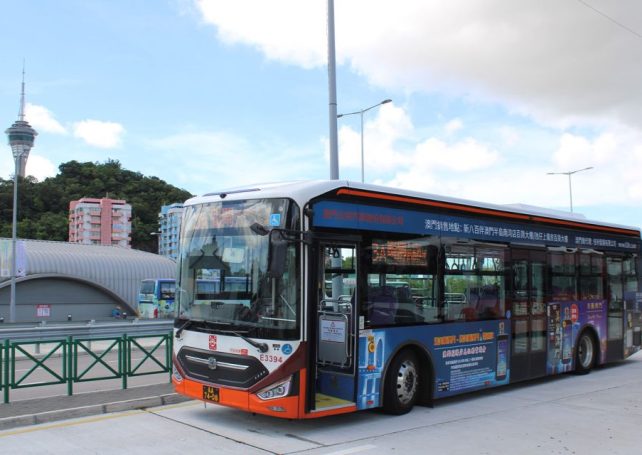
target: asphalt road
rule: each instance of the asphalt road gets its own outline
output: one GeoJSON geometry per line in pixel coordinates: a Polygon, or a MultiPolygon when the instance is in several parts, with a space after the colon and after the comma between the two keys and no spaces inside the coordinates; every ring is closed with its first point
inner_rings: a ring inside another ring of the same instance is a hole
{"type": "Polygon", "coordinates": [[[640,432],[642,417],[642,354],[638,353],[627,361],[597,370],[586,376],[565,375],[439,401],[434,408],[417,407],[407,415],[395,417],[372,411],[315,420],[293,421],[264,417],[194,401],[142,410],[129,411],[26,427],[0,432],[0,447],[4,453],[37,454],[152,454],[196,453],[345,455],[350,454],[463,454],[642,454],[642,439],[640,432]]]}

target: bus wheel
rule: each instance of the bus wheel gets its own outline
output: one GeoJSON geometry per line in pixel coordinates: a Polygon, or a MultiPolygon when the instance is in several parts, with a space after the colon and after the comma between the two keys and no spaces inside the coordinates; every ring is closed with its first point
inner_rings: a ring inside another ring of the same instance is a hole
{"type": "Polygon", "coordinates": [[[388,413],[398,415],[404,414],[410,411],[418,399],[420,387],[420,371],[417,358],[410,350],[404,350],[395,357],[389,367],[384,384],[383,409],[388,413]]]}
{"type": "Polygon", "coordinates": [[[581,334],[578,340],[575,358],[575,374],[588,374],[595,362],[597,352],[593,338],[589,331],[585,330],[581,334]]]}

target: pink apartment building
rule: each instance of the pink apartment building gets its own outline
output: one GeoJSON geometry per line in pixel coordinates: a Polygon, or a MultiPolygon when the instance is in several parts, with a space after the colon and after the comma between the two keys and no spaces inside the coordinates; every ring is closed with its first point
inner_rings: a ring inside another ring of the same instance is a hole
{"type": "Polygon", "coordinates": [[[69,219],[69,243],[112,245],[130,248],[131,234],[131,205],[124,200],[118,200],[106,198],[83,198],[79,200],[70,202],[69,219]]]}

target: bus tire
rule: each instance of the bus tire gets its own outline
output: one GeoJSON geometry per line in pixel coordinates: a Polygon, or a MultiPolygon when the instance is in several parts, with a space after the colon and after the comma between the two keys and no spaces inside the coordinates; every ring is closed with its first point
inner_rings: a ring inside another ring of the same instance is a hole
{"type": "Polygon", "coordinates": [[[410,411],[419,398],[421,380],[420,367],[416,355],[411,351],[406,349],[400,352],[392,361],[388,369],[384,383],[383,408],[386,413],[397,415],[401,415],[410,411]]]}
{"type": "Polygon", "coordinates": [[[579,336],[575,353],[575,374],[588,374],[595,364],[597,351],[596,344],[593,336],[589,330],[584,330],[579,336]]]}

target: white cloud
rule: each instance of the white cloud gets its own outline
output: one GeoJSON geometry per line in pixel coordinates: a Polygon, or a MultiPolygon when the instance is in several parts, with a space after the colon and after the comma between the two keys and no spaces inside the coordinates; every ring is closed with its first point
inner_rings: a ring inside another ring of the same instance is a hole
{"type": "Polygon", "coordinates": [[[456,172],[466,172],[474,170],[487,168],[491,166],[499,159],[499,155],[497,151],[491,149],[487,146],[478,142],[474,139],[470,138],[452,144],[448,144],[435,138],[431,138],[419,144],[418,144],[412,161],[414,165],[420,168],[425,167],[432,169],[442,168],[456,172]]]}
{"type": "MultiPolygon", "coordinates": [[[[553,143],[532,161],[508,160],[504,151],[472,137],[454,141],[432,136],[420,137],[423,127],[414,127],[403,108],[391,105],[375,113],[365,125],[366,182],[374,183],[461,198],[502,204],[521,203],[567,210],[569,202],[568,179],[564,176],[549,176],[546,172],[571,170],[565,165],[594,166],[593,170],[573,175],[573,199],[575,207],[640,205],[642,200],[642,135],[631,129],[606,132],[594,138],[560,133],[557,144],[553,143]]],[[[327,177],[327,171],[316,148],[293,150],[291,145],[278,143],[254,143],[243,137],[212,131],[206,132],[186,132],[163,138],[150,144],[151,148],[157,151],[157,159],[145,170],[146,174],[156,175],[195,192],[204,192],[259,182],[327,177]],[[230,169],[243,170],[230,173],[230,169]]],[[[356,179],[360,165],[360,138],[358,123],[340,128],[340,162],[343,176],[349,173],[356,179]]]]}
{"type": "Polygon", "coordinates": [[[324,41],[326,34],[326,7],[324,2],[315,1],[281,0],[278,3],[259,1],[196,0],[197,7],[201,13],[205,22],[216,25],[220,39],[228,43],[242,43],[259,49],[268,58],[302,66],[308,68],[325,64],[326,57],[324,41]]]}
{"type": "Polygon", "coordinates": [[[642,133],[632,129],[620,129],[613,131],[606,131],[592,139],[577,135],[565,134],[561,137],[559,147],[553,155],[554,162],[558,167],[555,171],[567,172],[591,166],[595,169],[572,175],[573,193],[577,184],[584,185],[583,193],[588,201],[595,203],[611,204],[616,203],[642,203],[642,150],[640,145],[642,141],[642,133]]]}
{"type": "MultiPolygon", "coordinates": [[[[405,109],[395,106],[392,102],[379,107],[376,112],[371,112],[364,115],[363,136],[364,160],[366,169],[365,174],[385,172],[406,161],[404,154],[395,149],[395,142],[409,137],[414,134],[414,127],[405,109]]],[[[361,140],[360,123],[353,126],[341,126],[338,133],[340,154],[339,159],[341,168],[361,168],[361,140]]]]}
{"type": "MultiPolygon", "coordinates": [[[[507,179],[489,180],[479,176],[485,174],[493,174],[501,157],[499,151],[470,137],[452,142],[436,137],[421,137],[421,128],[416,128],[405,110],[391,103],[384,106],[364,124],[365,180],[369,182],[430,192],[465,197],[469,193],[470,183],[480,184],[497,189],[495,182],[501,182],[507,179]]],[[[342,126],[339,130],[339,156],[341,169],[360,169],[360,132],[358,123],[353,126],[342,126]]],[[[451,130],[456,130],[464,122],[454,121],[451,130]]],[[[479,193],[473,193],[472,197],[479,197],[479,193]]]]}
{"type": "Polygon", "coordinates": [[[413,158],[414,165],[398,169],[392,178],[379,182],[393,186],[469,199],[503,204],[519,202],[546,207],[556,207],[568,210],[570,202],[568,177],[564,175],[548,175],[548,172],[567,172],[590,166],[594,168],[571,176],[574,207],[621,206],[639,206],[642,202],[642,141],[642,135],[634,130],[606,131],[596,138],[567,134],[560,135],[557,149],[549,153],[542,153],[541,158],[533,163],[499,164],[503,158],[500,153],[470,139],[450,145],[434,138],[429,138],[417,147],[417,153],[426,150],[427,159],[413,158]]]}
{"type": "MultiPolygon", "coordinates": [[[[501,103],[510,109],[530,116],[544,123],[560,126],[623,123],[640,128],[642,115],[642,93],[639,89],[642,68],[637,59],[629,57],[642,51],[642,39],[579,2],[563,2],[547,0],[527,4],[502,0],[473,0],[458,2],[407,0],[400,4],[383,0],[353,0],[335,3],[336,46],[338,62],[348,62],[353,69],[383,88],[430,92],[436,91],[501,103]]],[[[216,25],[220,38],[229,43],[240,43],[257,48],[268,58],[306,67],[326,65],[326,2],[322,0],[277,0],[270,2],[259,0],[196,0],[205,23],[216,25]]],[[[634,18],[642,16],[642,2],[611,2],[598,5],[609,16],[633,29],[638,25],[634,18]]]]}
{"type": "Polygon", "coordinates": [[[73,135],[83,140],[90,145],[101,148],[116,148],[121,144],[122,136],[125,132],[124,127],[118,123],[88,119],[73,123],[73,135]]]}
{"type": "Polygon", "coordinates": [[[461,119],[457,118],[455,118],[447,123],[444,128],[446,133],[449,135],[451,135],[460,130],[463,128],[463,123],[461,119]]]}
{"type": "MultiPolygon", "coordinates": [[[[384,92],[401,92],[410,97],[414,92],[445,94],[492,112],[502,111],[501,126],[487,127],[497,116],[486,119],[486,125],[457,112],[440,132],[430,125],[416,125],[405,110],[390,104],[366,116],[364,127],[365,181],[498,203],[523,203],[563,208],[568,207],[568,181],[545,173],[594,166],[594,170],[573,176],[574,205],[634,207],[642,202],[642,93],[639,89],[642,67],[634,56],[642,51],[639,37],[580,2],[541,1],[528,3],[499,0],[475,0],[448,2],[433,0],[406,0],[400,4],[382,0],[354,0],[335,2],[335,14],[337,63],[345,65],[384,92]],[[466,138],[459,138],[466,118],[466,138]],[[520,116],[536,121],[538,126],[520,116]],[[399,124],[391,116],[398,115],[399,124]]],[[[205,22],[214,26],[225,43],[248,45],[269,59],[307,68],[327,65],[326,4],[325,0],[276,0],[267,3],[262,0],[194,0],[205,22]]],[[[360,138],[358,122],[339,120],[339,166],[352,174],[360,167],[360,138]]],[[[634,18],[642,17],[642,2],[599,2],[592,6],[640,34],[642,30],[634,18]]]]}
{"type": "Polygon", "coordinates": [[[30,153],[27,163],[26,168],[26,174],[33,176],[39,181],[41,181],[49,177],[54,177],[57,173],[58,170],[56,165],[54,165],[51,161],[44,157],[36,154],[30,153]]]}
{"type": "MultiPolygon", "coordinates": [[[[364,160],[369,182],[377,179],[390,172],[405,173],[411,168],[418,173],[426,174],[438,169],[443,169],[457,173],[463,173],[492,166],[499,158],[498,152],[472,138],[467,138],[450,144],[436,137],[424,138],[418,137],[418,132],[403,108],[395,106],[391,103],[382,107],[371,121],[364,121],[364,160]]],[[[339,131],[340,164],[342,168],[361,168],[361,138],[360,131],[347,126],[342,126],[339,131]]],[[[450,122],[452,128],[446,128],[447,132],[459,129],[463,124],[459,119],[450,122]]]]}
{"type": "Polygon", "coordinates": [[[25,107],[25,118],[36,131],[41,132],[45,132],[57,134],[67,134],[67,130],[56,120],[51,112],[43,106],[35,105],[28,102],[25,107]]]}
{"type": "MultiPolygon", "coordinates": [[[[520,202],[535,205],[567,209],[569,203],[568,180],[565,176],[549,176],[547,172],[564,172],[591,166],[595,169],[572,176],[574,206],[616,205],[635,205],[642,201],[642,134],[631,128],[619,128],[605,131],[595,137],[560,133],[557,143],[537,144],[534,149],[537,155],[527,159],[508,159],[507,151],[472,137],[450,142],[448,133],[444,132],[445,139],[433,136],[419,137],[423,128],[414,126],[404,109],[391,105],[376,114],[365,124],[364,133],[367,140],[365,144],[366,181],[375,183],[456,197],[504,204],[520,202]]],[[[360,168],[360,136],[358,126],[342,126],[339,131],[341,168],[360,168]]],[[[520,134],[511,127],[500,127],[496,131],[500,143],[509,148],[520,139],[520,134]]]]}
{"type": "Polygon", "coordinates": [[[592,145],[588,139],[584,137],[567,133],[562,135],[559,147],[553,156],[554,164],[561,168],[559,172],[568,171],[589,166],[592,160],[592,145]]]}
{"type": "MultiPolygon", "coordinates": [[[[38,181],[42,181],[48,177],[52,177],[56,175],[58,170],[56,165],[52,163],[49,159],[34,153],[32,149],[29,155],[26,168],[26,175],[35,177],[38,181]]],[[[5,154],[0,154],[0,178],[7,179],[12,179],[13,177],[15,164],[10,153],[5,154]]]]}

